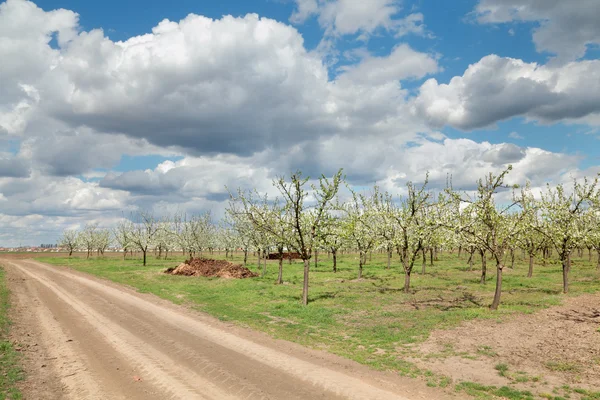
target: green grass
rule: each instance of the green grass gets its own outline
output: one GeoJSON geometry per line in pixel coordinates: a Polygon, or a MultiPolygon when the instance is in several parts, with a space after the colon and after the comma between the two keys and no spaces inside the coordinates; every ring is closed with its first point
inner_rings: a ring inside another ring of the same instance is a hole
{"type": "MultiPolygon", "coordinates": [[[[426,340],[432,330],[454,327],[465,321],[477,319],[503,320],[516,312],[531,313],[546,307],[559,304],[566,297],[562,293],[561,268],[558,262],[549,263],[546,267],[536,266],[533,278],[527,279],[527,266],[525,262],[518,263],[514,270],[505,269],[502,302],[499,311],[490,311],[488,307],[493,298],[495,269],[488,267],[487,285],[479,285],[479,272],[476,264],[473,271],[467,271],[466,259],[458,260],[457,255],[441,254],[434,267],[428,267],[426,275],[419,275],[420,265],[413,272],[411,293],[403,293],[404,276],[396,258],[390,271],[385,268],[385,255],[375,254],[364,270],[362,281],[356,280],[358,265],[357,255],[349,254],[338,257],[338,273],[332,273],[331,261],[324,255],[320,255],[318,268],[311,268],[309,306],[302,306],[300,302],[302,287],[302,263],[284,264],[284,285],[274,285],[277,275],[277,261],[269,262],[267,276],[242,280],[178,277],[161,273],[167,267],[176,265],[184,258],[178,257],[165,261],[149,255],[148,266],[142,267],[140,259],[126,260],[116,257],[86,259],[80,255],[69,258],[38,258],[43,262],[66,266],[136,288],[140,291],[152,293],[179,304],[183,303],[223,320],[232,321],[270,334],[275,337],[326,350],[380,370],[393,370],[408,376],[424,375],[405,357],[416,355],[409,345],[426,340]]],[[[593,281],[599,277],[594,265],[578,259],[570,274],[570,296],[598,291],[599,287],[593,281]]],[[[492,349],[482,348],[480,353],[491,357],[495,355],[492,349]]],[[[256,270],[256,264],[248,264],[249,268],[256,270]]],[[[236,261],[241,262],[241,255],[237,254],[236,261]]]]}
{"type": "Polygon", "coordinates": [[[550,361],[545,363],[545,367],[553,371],[558,372],[569,372],[574,373],[579,372],[580,368],[581,367],[576,364],[565,362],[558,362],[550,361]]]}
{"type": "Polygon", "coordinates": [[[464,392],[473,397],[484,399],[499,399],[522,400],[533,400],[534,396],[531,392],[519,390],[505,386],[499,388],[495,386],[487,386],[471,382],[462,382],[455,386],[455,390],[459,392],[464,392]]]}
{"type": "Polygon", "coordinates": [[[19,364],[19,359],[18,354],[14,349],[7,336],[10,323],[7,315],[9,306],[9,293],[5,283],[4,269],[0,268],[0,400],[9,399],[22,399],[20,391],[16,387],[17,382],[23,379],[23,374],[19,364]]]}
{"type": "Polygon", "coordinates": [[[502,363],[495,365],[495,368],[498,372],[500,376],[506,377],[509,368],[507,364],[502,363]]]}

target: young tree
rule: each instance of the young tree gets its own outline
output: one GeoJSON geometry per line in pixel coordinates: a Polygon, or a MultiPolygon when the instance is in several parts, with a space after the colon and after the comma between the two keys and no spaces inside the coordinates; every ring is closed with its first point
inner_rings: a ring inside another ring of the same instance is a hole
{"type": "Polygon", "coordinates": [[[190,259],[192,258],[194,249],[194,237],[192,231],[192,225],[185,214],[175,214],[172,220],[172,226],[170,230],[174,236],[175,247],[177,247],[182,250],[183,254],[188,253],[190,259]]]}
{"type": "Polygon", "coordinates": [[[522,218],[521,218],[524,228],[519,234],[514,237],[515,240],[519,245],[527,254],[529,258],[528,278],[533,277],[534,260],[538,252],[544,244],[545,238],[540,232],[541,226],[541,222],[539,210],[539,204],[535,199],[531,190],[530,184],[528,181],[516,200],[521,208],[522,218]]]}
{"type": "Polygon", "coordinates": [[[233,254],[234,250],[238,247],[239,243],[239,238],[236,232],[233,227],[233,222],[226,215],[220,222],[218,226],[217,235],[219,246],[225,250],[226,259],[233,258],[233,254]]]}
{"type": "Polygon", "coordinates": [[[146,266],[147,258],[147,252],[149,248],[154,245],[161,225],[152,214],[145,212],[140,212],[137,216],[137,220],[132,225],[131,235],[130,238],[132,245],[139,249],[143,254],[143,265],[146,266]]]}
{"type": "Polygon", "coordinates": [[[373,249],[376,244],[377,234],[376,230],[375,211],[373,198],[360,194],[360,195],[348,188],[352,193],[352,199],[341,206],[345,214],[342,223],[342,231],[345,239],[359,250],[359,260],[358,279],[362,279],[363,266],[366,262],[366,255],[373,249]]]}
{"type": "Polygon", "coordinates": [[[329,220],[324,225],[322,231],[322,244],[324,248],[331,252],[333,265],[333,272],[337,273],[337,258],[339,250],[344,245],[343,224],[343,220],[340,216],[336,216],[330,213],[325,217],[329,220]]]}
{"type": "Polygon", "coordinates": [[[125,260],[128,249],[132,246],[131,239],[131,234],[133,229],[131,221],[124,219],[117,224],[112,233],[115,241],[118,245],[123,251],[123,259],[125,260]]]}
{"type": "MultiPolygon", "coordinates": [[[[237,197],[232,195],[228,212],[234,215],[240,215],[247,219],[252,224],[253,230],[251,237],[260,252],[260,248],[266,249],[269,245],[273,244],[277,249],[279,257],[279,268],[278,277],[276,283],[283,284],[283,256],[285,248],[288,246],[288,238],[290,233],[287,229],[290,225],[288,220],[289,216],[286,209],[280,205],[277,198],[270,202],[267,195],[261,196],[255,191],[251,191],[245,192],[238,188],[237,197]]],[[[266,260],[263,267],[263,277],[266,273],[266,260]]]]}
{"type": "Polygon", "coordinates": [[[331,207],[332,202],[338,192],[340,184],[343,180],[341,168],[331,180],[322,175],[319,179],[319,186],[312,185],[312,194],[305,188],[309,178],[303,178],[300,171],[291,175],[289,183],[282,177],[274,181],[274,185],[281,193],[285,202],[284,208],[289,217],[286,221],[286,229],[290,234],[288,243],[291,248],[300,254],[304,264],[304,272],[302,302],[306,306],[308,302],[310,260],[314,246],[321,238],[329,221],[327,214],[331,207]],[[315,201],[311,208],[307,203],[312,197],[315,201]]]}
{"type": "Polygon", "coordinates": [[[110,246],[111,242],[111,235],[110,230],[106,229],[98,229],[95,234],[96,236],[95,242],[97,251],[99,255],[104,255],[105,250],[110,246]]]}
{"type": "Polygon", "coordinates": [[[63,247],[69,252],[69,257],[71,257],[73,252],[78,246],[78,232],[74,230],[65,230],[61,236],[58,241],[58,246],[63,247]]]}
{"type": "Polygon", "coordinates": [[[458,227],[462,232],[472,238],[479,248],[490,253],[496,263],[496,287],[493,301],[490,308],[496,311],[500,303],[502,288],[503,257],[511,238],[518,234],[523,227],[519,220],[508,219],[508,215],[516,204],[516,202],[497,208],[494,197],[501,189],[507,187],[504,183],[505,178],[512,168],[510,166],[497,176],[491,173],[483,180],[478,181],[478,188],[475,198],[461,195],[455,192],[450,192],[456,201],[468,204],[467,209],[476,216],[475,224],[458,227]]]}
{"type": "Polygon", "coordinates": [[[428,183],[428,177],[427,175],[421,188],[417,188],[411,181],[407,183],[408,194],[405,198],[401,199],[400,204],[393,212],[393,217],[395,221],[397,234],[394,240],[396,248],[400,256],[405,275],[404,291],[408,293],[410,289],[410,280],[415,261],[419,253],[424,247],[425,239],[428,234],[428,230],[434,229],[430,222],[425,216],[425,209],[431,206],[430,199],[430,193],[425,190],[428,183]]]}
{"type": "Polygon", "coordinates": [[[558,184],[554,189],[548,184],[546,191],[541,194],[541,211],[544,222],[536,229],[545,236],[557,252],[562,265],[563,279],[563,292],[568,294],[568,275],[570,268],[570,255],[577,246],[581,245],[589,230],[598,228],[588,224],[582,224],[581,220],[589,208],[598,203],[599,196],[598,185],[598,176],[592,182],[585,177],[582,184],[574,179],[572,192],[568,193],[562,184],[558,184]]]}
{"type": "Polygon", "coordinates": [[[375,226],[376,232],[381,248],[386,251],[387,257],[387,269],[390,269],[391,265],[391,261],[394,249],[395,240],[397,233],[397,225],[394,216],[395,208],[393,198],[388,192],[380,192],[379,187],[375,186],[373,195],[374,205],[373,203],[375,226]]]}
{"type": "Polygon", "coordinates": [[[97,239],[98,223],[93,223],[91,224],[87,224],[79,235],[79,240],[81,244],[87,251],[87,258],[89,258],[91,253],[96,249],[97,243],[97,239]]]}

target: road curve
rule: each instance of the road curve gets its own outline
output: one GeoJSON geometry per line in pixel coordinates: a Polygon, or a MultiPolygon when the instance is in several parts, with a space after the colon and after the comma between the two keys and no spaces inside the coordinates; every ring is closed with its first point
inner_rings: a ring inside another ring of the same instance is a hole
{"type": "Polygon", "coordinates": [[[130,289],[61,267],[56,267],[29,260],[1,260],[13,282],[11,286],[17,309],[29,311],[35,329],[62,389],[59,398],[72,399],[321,399],[392,399],[401,400],[433,398],[431,392],[415,390],[414,385],[406,396],[406,383],[390,374],[372,373],[357,364],[306,350],[299,351],[296,345],[272,345],[265,340],[257,340],[242,330],[151,296],[137,293],[130,289]]]}

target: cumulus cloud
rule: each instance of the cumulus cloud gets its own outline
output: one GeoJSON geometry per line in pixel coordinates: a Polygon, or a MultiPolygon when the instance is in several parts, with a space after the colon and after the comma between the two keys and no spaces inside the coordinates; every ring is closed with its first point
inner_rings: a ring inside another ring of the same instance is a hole
{"type": "Polygon", "coordinates": [[[59,58],[59,51],[50,47],[49,43],[55,34],[59,46],[64,46],[76,35],[78,24],[78,15],[72,11],[61,9],[47,12],[41,9],[31,2],[20,0],[8,0],[0,4],[0,73],[0,84],[2,88],[0,92],[0,134],[18,135],[23,133],[33,109],[39,101],[39,94],[36,87],[56,63],[59,58]]]}
{"type": "Polygon", "coordinates": [[[467,189],[475,187],[476,181],[489,172],[498,172],[510,165],[514,166],[512,177],[515,183],[524,183],[527,179],[542,186],[548,179],[557,179],[567,171],[576,170],[580,157],[545,151],[537,148],[522,147],[508,143],[492,144],[488,142],[479,143],[468,139],[454,139],[432,140],[426,136],[407,144],[403,137],[382,139],[375,138],[358,146],[352,139],[336,136],[318,142],[296,146],[284,155],[271,151],[266,151],[251,158],[242,158],[234,156],[204,157],[188,157],[177,162],[166,161],[153,170],[127,172],[120,174],[110,174],[99,183],[101,187],[125,190],[141,196],[149,194],[169,198],[172,203],[183,202],[190,198],[209,200],[226,199],[225,184],[230,190],[255,188],[272,196],[277,195],[271,184],[271,178],[301,168],[305,175],[315,177],[321,174],[332,175],[341,167],[350,184],[361,186],[378,184],[395,193],[402,191],[407,181],[424,179],[426,171],[430,173],[430,180],[433,187],[442,188],[451,174],[456,187],[467,189]],[[214,173],[198,173],[198,171],[211,171],[214,173]]]}
{"type": "Polygon", "coordinates": [[[39,171],[47,175],[64,177],[74,175],[83,175],[95,169],[109,169],[115,167],[124,155],[129,155],[133,156],[151,154],[164,155],[168,156],[177,154],[177,151],[151,145],[144,139],[131,138],[124,135],[116,135],[102,134],[85,127],[74,129],[59,126],[54,129],[49,129],[41,135],[32,136],[24,140],[21,144],[19,155],[28,160],[39,171]]]}
{"type": "Polygon", "coordinates": [[[166,161],[158,165],[154,170],[130,171],[118,174],[112,173],[105,176],[99,183],[100,187],[126,191],[138,195],[157,195],[177,199],[204,198],[210,200],[220,199],[225,200],[228,196],[226,186],[234,191],[238,188],[248,189],[257,188],[268,190],[270,186],[270,179],[275,175],[264,165],[260,165],[264,155],[260,155],[250,159],[231,155],[220,155],[211,157],[186,157],[176,162],[166,161]]]}
{"type": "Polygon", "coordinates": [[[372,0],[367,2],[359,0],[296,0],[296,9],[290,18],[290,22],[298,24],[302,23],[312,16],[317,15],[319,23],[325,30],[327,35],[337,36],[350,35],[359,33],[363,39],[379,29],[383,29],[394,34],[398,37],[410,34],[416,34],[421,35],[425,34],[425,27],[422,13],[412,13],[404,17],[397,15],[402,11],[401,0],[372,0]]]}
{"type": "Polygon", "coordinates": [[[588,46],[600,44],[600,8],[597,0],[480,0],[473,13],[479,23],[539,22],[539,26],[533,31],[533,39],[538,51],[545,51],[555,54],[562,60],[567,61],[577,59],[584,56],[587,50],[588,46]]]}
{"type": "Polygon", "coordinates": [[[418,97],[414,101],[415,113],[426,119],[434,128],[448,125],[461,129],[468,130],[485,127],[510,118],[520,116],[546,123],[553,123],[563,120],[582,118],[600,112],[600,60],[588,60],[569,63],[563,66],[539,65],[535,63],[526,63],[521,60],[490,55],[469,66],[463,75],[452,78],[448,84],[440,84],[434,79],[430,79],[421,86],[418,97]]]}
{"type": "Polygon", "coordinates": [[[96,183],[83,181],[74,177],[56,178],[50,179],[34,172],[27,179],[11,178],[0,178],[0,191],[6,199],[2,207],[3,213],[11,215],[25,215],[32,214],[74,216],[82,216],[90,213],[119,212],[130,208],[128,201],[129,193],[113,191],[102,188],[96,183]]]}
{"type": "Polygon", "coordinates": [[[439,67],[436,59],[431,55],[415,51],[409,46],[404,43],[395,47],[388,56],[380,57],[367,56],[360,63],[342,67],[341,69],[344,73],[340,79],[347,79],[355,83],[365,83],[377,85],[392,81],[403,80],[409,78],[419,79],[427,75],[435,73],[439,71],[439,67]]]}

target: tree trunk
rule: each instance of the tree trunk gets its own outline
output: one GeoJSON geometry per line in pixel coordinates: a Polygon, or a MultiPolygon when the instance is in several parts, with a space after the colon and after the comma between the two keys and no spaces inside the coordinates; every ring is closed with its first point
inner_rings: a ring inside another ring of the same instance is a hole
{"type": "Polygon", "coordinates": [[[410,280],[411,270],[409,270],[405,269],[405,274],[404,291],[405,293],[409,293],[410,287],[410,280]]]}
{"type": "Polygon", "coordinates": [[[514,269],[515,259],[514,249],[511,249],[510,253],[511,257],[511,269],[514,269]]]}
{"type": "Polygon", "coordinates": [[[600,248],[597,249],[598,256],[597,265],[597,269],[599,269],[600,271],[600,248]]]}
{"type": "Polygon", "coordinates": [[[147,250],[142,250],[143,252],[143,266],[146,266],[147,252],[147,250]]]}
{"type": "Polygon", "coordinates": [[[430,266],[434,267],[434,252],[433,248],[431,248],[429,249],[430,257],[430,266]]]}
{"type": "Polygon", "coordinates": [[[72,248],[69,252],[69,257],[71,257],[73,252],[72,248]]]}
{"type": "Polygon", "coordinates": [[[337,271],[337,250],[332,250],[333,262],[333,272],[336,273],[337,271]]]}
{"type": "Polygon", "coordinates": [[[534,256],[535,255],[531,254],[529,256],[529,268],[527,277],[530,278],[531,278],[533,274],[534,260],[534,256]]]}
{"type": "Polygon", "coordinates": [[[547,254],[547,249],[544,248],[543,250],[542,265],[545,266],[546,266],[547,254]]]}
{"type": "Polygon", "coordinates": [[[486,284],[487,263],[487,261],[485,251],[486,250],[480,250],[482,266],[481,269],[481,276],[480,283],[482,284],[486,284]]]}
{"type": "Polygon", "coordinates": [[[469,261],[468,259],[469,267],[469,271],[472,271],[473,269],[473,258],[474,252],[470,252],[469,261]]]}
{"type": "Polygon", "coordinates": [[[491,310],[497,310],[500,303],[501,292],[502,288],[502,273],[503,267],[501,263],[497,263],[497,269],[496,286],[494,298],[492,303],[490,307],[491,310]]]}
{"type": "Polygon", "coordinates": [[[426,250],[424,247],[422,250],[422,274],[425,274],[426,270],[426,250]]]}
{"type": "Polygon", "coordinates": [[[277,284],[283,284],[283,278],[282,280],[283,270],[283,252],[280,252],[279,256],[279,270],[278,275],[277,284]]]}
{"type": "Polygon", "coordinates": [[[303,288],[302,301],[303,305],[307,305],[308,303],[309,278],[310,260],[311,259],[305,259],[304,262],[304,275],[303,288]]]}
{"type": "MultiPolygon", "coordinates": [[[[358,279],[360,279],[362,278],[363,264],[363,255],[362,250],[359,255],[359,266],[358,275],[358,279]]],[[[366,258],[366,253],[365,255],[365,260],[366,258]]]]}
{"type": "Polygon", "coordinates": [[[248,251],[247,249],[244,249],[244,258],[243,265],[245,266],[247,265],[248,251]]]}
{"type": "Polygon", "coordinates": [[[588,247],[588,260],[591,264],[592,260],[592,250],[591,252],[592,248],[590,247],[588,247]]]}
{"type": "Polygon", "coordinates": [[[266,275],[267,271],[267,257],[266,250],[263,250],[263,262],[262,277],[264,277],[266,275]]]}
{"type": "Polygon", "coordinates": [[[127,250],[125,249],[123,253],[123,260],[126,260],[127,250]]]}
{"type": "Polygon", "coordinates": [[[257,253],[257,261],[258,267],[257,267],[258,269],[256,270],[260,271],[261,265],[261,257],[260,250],[258,250],[257,253]]]}
{"type": "Polygon", "coordinates": [[[437,246],[434,246],[433,250],[434,252],[434,260],[437,261],[438,261],[438,250],[437,246]]]}
{"type": "Polygon", "coordinates": [[[567,259],[563,259],[562,265],[563,273],[563,293],[566,294],[568,293],[568,282],[569,264],[569,260],[567,259]]]}
{"type": "Polygon", "coordinates": [[[315,270],[318,266],[318,249],[315,249],[314,252],[314,258],[315,256],[314,264],[315,270]]]}
{"type": "Polygon", "coordinates": [[[389,248],[387,251],[387,269],[389,270],[391,266],[392,251],[389,248]]]}
{"type": "Polygon", "coordinates": [[[462,246],[459,246],[458,251],[458,259],[461,259],[462,250],[462,246]]]}

